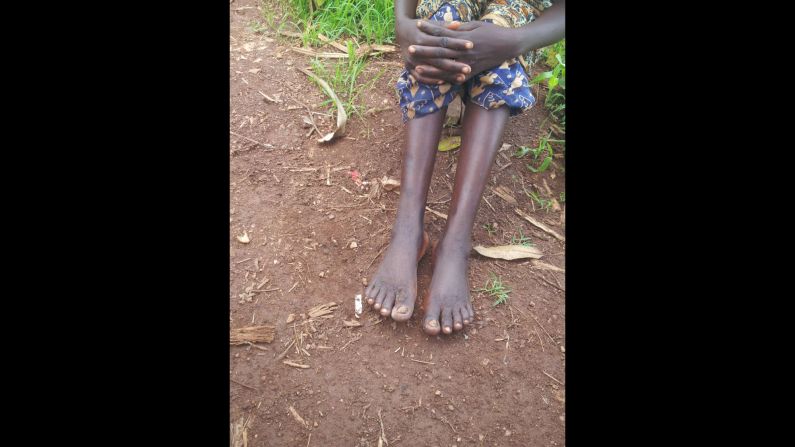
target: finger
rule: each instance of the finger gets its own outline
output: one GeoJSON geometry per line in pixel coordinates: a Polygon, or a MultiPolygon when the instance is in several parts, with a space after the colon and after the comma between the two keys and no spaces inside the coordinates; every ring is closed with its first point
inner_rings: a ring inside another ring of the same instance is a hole
{"type": "Polygon", "coordinates": [[[434,58],[439,58],[456,59],[466,57],[467,53],[463,51],[454,50],[443,47],[437,47],[418,45],[411,45],[408,49],[409,53],[415,57],[434,58]]]}
{"type": "MultiPolygon", "coordinates": [[[[449,28],[448,26],[448,29],[453,29],[457,31],[471,31],[475,29],[480,27],[485,22],[472,21],[474,22],[470,22],[460,23],[454,28],[449,28]]],[[[457,22],[452,22],[455,23],[457,22]]]]}
{"type": "Polygon", "coordinates": [[[411,69],[410,72],[418,82],[428,85],[437,85],[445,83],[443,80],[424,76],[415,69],[411,69]]]}
{"type": "Polygon", "coordinates": [[[465,75],[459,73],[441,70],[435,67],[428,65],[420,65],[415,68],[423,76],[428,78],[441,79],[454,84],[460,84],[464,82],[466,78],[465,75]]]}
{"type": "Polygon", "coordinates": [[[452,73],[458,73],[469,74],[471,71],[471,66],[465,63],[448,59],[425,58],[423,59],[416,60],[415,66],[424,65],[430,65],[435,67],[444,71],[448,71],[452,73]]]}
{"type": "Polygon", "coordinates": [[[447,29],[443,26],[424,21],[419,21],[418,26],[427,36],[420,38],[419,44],[430,46],[437,46],[460,50],[470,49],[474,46],[472,42],[461,38],[454,30],[447,29]]]}

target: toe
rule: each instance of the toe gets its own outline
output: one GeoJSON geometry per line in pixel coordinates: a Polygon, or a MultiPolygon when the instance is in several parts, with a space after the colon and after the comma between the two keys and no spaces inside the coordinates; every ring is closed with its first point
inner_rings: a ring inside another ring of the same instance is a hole
{"type": "Polygon", "coordinates": [[[467,308],[469,315],[469,322],[472,323],[474,322],[476,314],[470,302],[467,304],[467,308]]]}
{"type": "Polygon", "coordinates": [[[389,288],[384,299],[382,303],[382,307],[380,311],[381,315],[385,316],[390,314],[392,310],[395,300],[395,291],[393,288],[389,288]]]}
{"type": "Polygon", "coordinates": [[[442,318],[442,331],[446,334],[452,333],[452,326],[453,322],[452,313],[452,309],[448,307],[443,309],[441,314],[442,318]]]}
{"type": "Polygon", "coordinates": [[[382,304],[383,301],[386,296],[387,291],[387,287],[381,287],[379,290],[375,300],[374,308],[377,310],[381,308],[382,304]]]}
{"type": "Polygon", "coordinates": [[[440,310],[439,305],[434,305],[432,301],[431,302],[425,316],[423,328],[426,333],[430,335],[435,335],[439,334],[440,330],[439,318],[440,310]]]}
{"type": "Polygon", "coordinates": [[[471,320],[471,319],[467,306],[462,306],[460,309],[461,316],[464,326],[470,324],[471,320]]]}
{"type": "Polygon", "coordinates": [[[463,328],[463,324],[462,323],[463,319],[461,315],[461,310],[460,308],[456,308],[452,311],[453,323],[453,328],[455,331],[459,331],[463,328]]]}
{"type": "Polygon", "coordinates": [[[397,321],[406,321],[412,316],[415,299],[409,295],[409,292],[404,289],[401,289],[396,296],[396,301],[395,306],[392,310],[392,318],[397,321]]]}
{"type": "Polygon", "coordinates": [[[365,292],[366,301],[369,305],[373,305],[380,289],[380,284],[376,283],[371,283],[367,288],[365,292]]]}

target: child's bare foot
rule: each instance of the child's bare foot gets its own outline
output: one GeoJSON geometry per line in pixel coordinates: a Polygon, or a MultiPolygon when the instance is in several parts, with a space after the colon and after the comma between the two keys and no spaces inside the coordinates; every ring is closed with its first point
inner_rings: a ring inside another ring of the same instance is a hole
{"type": "Polygon", "coordinates": [[[470,249],[470,242],[446,242],[447,238],[439,244],[434,254],[434,268],[432,280],[430,285],[423,327],[424,331],[431,335],[437,335],[441,331],[447,334],[460,330],[473,321],[475,314],[470,302],[468,276],[468,268],[470,249]]]}
{"type": "Polygon", "coordinates": [[[423,233],[421,227],[414,228],[409,225],[402,225],[396,222],[390,244],[385,256],[372,280],[365,290],[365,296],[370,304],[384,316],[391,314],[392,318],[397,321],[406,321],[412,316],[417,293],[417,264],[428,244],[427,234],[423,233]]]}

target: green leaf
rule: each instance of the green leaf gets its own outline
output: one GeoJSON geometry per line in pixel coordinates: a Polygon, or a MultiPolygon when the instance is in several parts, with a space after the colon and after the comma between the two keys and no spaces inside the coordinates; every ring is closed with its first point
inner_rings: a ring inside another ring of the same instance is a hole
{"type": "Polygon", "coordinates": [[[550,90],[554,88],[554,87],[558,85],[558,78],[556,77],[552,77],[554,78],[549,79],[548,84],[550,90]]]}
{"type": "Polygon", "coordinates": [[[438,150],[444,152],[452,150],[460,147],[461,143],[461,136],[450,136],[444,138],[440,141],[438,146],[438,150]]]}
{"type": "Polygon", "coordinates": [[[540,74],[535,78],[530,82],[532,83],[538,83],[553,76],[553,72],[551,71],[547,71],[549,72],[544,72],[540,74]]]}
{"type": "Polygon", "coordinates": [[[539,168],[539,172],[543,172],[546,171],[550,164],[552,160],[552,157],[546,157],[539,168]]]}

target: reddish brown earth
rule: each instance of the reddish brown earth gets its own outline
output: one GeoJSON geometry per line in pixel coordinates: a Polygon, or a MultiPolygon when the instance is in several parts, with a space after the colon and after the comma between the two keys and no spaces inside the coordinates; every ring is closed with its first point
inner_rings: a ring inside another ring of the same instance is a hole
{"type": "MultiPolygon", "coordinates": [[[[349,173],[356,170],[367,183],[385,176],[399,178],[404,131],[393,86],[401,65],[396,54],[373,60],[362,77],[368,79],[386,68],[384,75],[364,95],[367,109],[383,110],[348,122],[347,137],[325,146],[316,142],[318,135],[308,136],[301,119],[307,112],[294,99],[316,111],[327,111],[322,90],[294,68],[310,66],[308,57],[288,50],[301,42],[268,31],[256,33],[247,25],[262,19],[255,0],[236,0],[230,4],[231,29],[230,56],[231,145],[230,150],[230,326],[236,328],[269,323],[277,328],[273,343],[230,348],[230,423],[246,421],[247,442],[252,446],[288,445],[377,446],[382,430],[389,445],[458,446],[564,446],[565,404],[565,274],[539,269],[525,260],[501,261],[472,254],[470,281],[473,288],[482,288],[493,272],[512,290],[508,304],[492,305],[494,298],[472,292],[477,321],[465,331],[449,336],[426,336],[420,328],[421,311],[406,324],[397,324],[366,307],[359,327],[345,327],[343,321],[354,321],[354,295],[363,291],[365,279],[374,273],[389,238],[398,196],[392,191],[368,199],[369,187],[359,188],[349,173]],[[333,301],[340,305],[330,316],[307,322],[310,307],[333,301]],[[240,296],[247,287],[267,281],[249,300],[240,296]],[[285,358],[276,359],[294,339],[303,350],[291,346],[285,358]],[[234,237],[247,232],[251,243],[243,244],[234,237]],[[282,360],[310,366],[305,370],[285,365],[282,360]],[[308,427],[300,424],[289,408],[306,421],[308,427]],[[268,102],[259,91],[281,102],[268,102]],[[265,148],[239,135],[272,146],[265,148]]],[[[541,105],[511,120],[503,142],[514,146],[499,155],[478,213],[474,233],[474,245],[505,245],[521,230],[544,255],[542,261],[564,268],[564,244],[515,215],[513,207],[492,192],[491,187],[506,186],[518,201],[518,207],[563,234],[562,212],[535,209],[522,187],[547,197],[544,179],[557,199],[564,188],[564,159],[556,159],[553,169],[535,175],[525,167],[528,158],[514,159],[511,152],[521,145],[537,145],[539,137],[547,135],[546,110],[541,105]],[[494,224],[496,232],[490,236],[483,225],[494,224]]],[[[430,208],[446,214],[458,153],[439,153],[429,196],[430,208]]],[[[430,282],[430,262],[427,257],[419,264],[419,294],[422,298],[430,282]]],[[[441,234],[445,220],[427,212],[426,228],[434,239],[441,234]]],[[[318,124],[324,133],[333,129],[331,117],[318,124]]]]}

